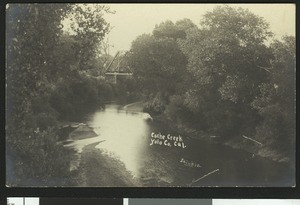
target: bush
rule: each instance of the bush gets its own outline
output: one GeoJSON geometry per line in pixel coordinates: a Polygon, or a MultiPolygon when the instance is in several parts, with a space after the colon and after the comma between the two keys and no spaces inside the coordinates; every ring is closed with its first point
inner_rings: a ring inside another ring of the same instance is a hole
{"type": "Polygon", "coordinates": [[[52,108],[49,102],[49,96],[47,95],[40,95],[42,96],[37,96],[32,99],[31,102],[31,109],[34,114],[43,113],[48,113],[54,116],[57,116],[58,113],[52,108]]]}
{"type": "Polygon", "coordinates": [[[183,96],[177,95],[175,95],[170,97],[170,102],[166,108],[164,113],[167,118],[168,119],[172,122],[176,123],[180,126],[186,126],[199,130],[205,130],[207,125],[206,126],[206,122],[201,114],[192,112],[185,104],[185,100],[183,96]]]}
{"type": "Polygon", "coordinates": [[[70,173],[69,170],[70,155],[66,149],[61,145],[57,144],[57,137],[54,130],[49,128],[43,131],[24,128],[16,130],[9,129],[7,136],[7,157],[8,163],[7,170],[13,170],[13,172],[7,172],[7,181],[8,185],[27,186],[41,186],[50,185],[53,183],[56,185],[64,185],[70,173]],[[60,181],[55,181],[58,177],[60,181]]]}
{"type": "Polygon", "coordinates": [[[53,92],[50,97],[50,103],[53,108],[59,113],[59,118],[66,120],[80,120],[85,114],[103,106],[106,101],[111,99],[114,92],[112,86],[103,80],[94,78],[86,77],[81,77],[76,80],[69,82],[61,82],[56,88],[53,92]]]}
{"type": "Polygon", "coordinates": [[[168,96],[161,93],[157,93],[152,99],[152,95],[148,98],[150,98],[149,101],[144,104],[144,106],[143,111],[147,112],[151,115],[157,115],[161,114],[165,111],[168,101],[168,96]]]}
{"type": "Polygon", "coordinates": [[[256,133],[255,137],[260,140],[264,143],[270,145],[271,147],[282,151],[291,149],[291,145],[294,141],[295,131],[294,127],[291,121],[290,123],[287,117],[286,119],[287,116],[283,111],[278,104],[274,104],[266,107],[261,110],[260,113],[263,117],[263,119],[262,123],[257,126],[256,129],[256,133]]]}
{"type": "Polygon", "coordinates": [[[58,123],[56,118],[55,116],[44,113],[39,113],[36,117],[37,125],[41,130],[45,130],[50,127],[53,127],[57,126],[58,123]]]}
{"type": "Polygon", "coordinates": [[[164,113],[169,120],[181,126],[186,126],[193,129],[206,132],[212,135],[222,136],[223,139],[236,136],[236,135],[253,133],[253,131],[259,120],[259,119],[255,111],[246,108],[242,105],[229,102],[221,101],[213,103],[202,101],[204,102],[197,101],[197,106],[192,107],[186,99],[185,95],[175,95],[170,97],[170,101],[166,108],[164,113]]]}
{"type": "Polygon", "coordinates": [[[185,109],[184,108],[184,101],[181,95],[175,95],[170,97],[170,102],[166,109],[165,108],[165,112],[164,112],[166,116],[169,120],[174,121],[172,120],[178,121],[183,118],[182,114],[187,110],[185,109]]]}
{"type": "Polygon", "coordinates": [[[213,134],[214,135],[222,136],[223,138],[226,137],[232,137],[238,134],[243,124],[243,120],[241,116],[233,110],[224,106],[220,105],[213,108],[215,109],[210,110],[205,113],[205,120],[207,121],[208,127],[208,132],[213,134]]]}
{"type": "Polygon", "coordinates": [[[114,95],[113,85],[103,80],[97,80],[96,85],[97,91],[97,95],[98,97],[97,102],[101,105],[102,105],[108,100],[112,99],[114,95]]]}

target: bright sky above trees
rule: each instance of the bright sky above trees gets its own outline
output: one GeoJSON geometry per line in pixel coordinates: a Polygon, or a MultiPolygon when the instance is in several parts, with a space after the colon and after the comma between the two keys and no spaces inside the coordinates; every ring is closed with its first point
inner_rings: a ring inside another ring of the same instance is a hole
{"type": "MultiPolygon", "coordinates": [[[[144,33],[151,33],[156,24],[158,24],[166,20],[176,21],[180,19],[187,18],[191,19],[195,24],[199,25],[199,22],[205,12],[212,11],[217,4],[107,4],[111,9],[117,12],[114,14],[105,14],[104,18],[110,23],[113,28],[107,37],[108,37],[109,43],[114,47],[110,47],[110,54],[114,55],[119,50],[126,50],[130,49],[131,42],[138,36],[144,33]]],[[[292,4],[230,4],[231,6],[236,7],[248,8],[251,12],[264,18],[268,23],[269,21],[271,31],[274,32],[276,38],[279,38],[284,35],[295,35],[295,6],[292,4]]]]}

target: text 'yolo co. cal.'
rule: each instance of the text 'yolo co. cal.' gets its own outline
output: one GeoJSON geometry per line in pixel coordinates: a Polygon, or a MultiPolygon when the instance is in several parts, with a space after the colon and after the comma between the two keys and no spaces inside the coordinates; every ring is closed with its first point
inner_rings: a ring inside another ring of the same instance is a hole
{"type": "Polygon", "coordinates": [[[160,133],[156,133],[152,132],[151,135],[150,142],[150,146],[154,145],[158,145],[170,147],[176,147],[181,148],[183,149],[187,147],[183,139],[180,135],[178,136],[173,136],[170,134],[164,135],[160,133]]]}

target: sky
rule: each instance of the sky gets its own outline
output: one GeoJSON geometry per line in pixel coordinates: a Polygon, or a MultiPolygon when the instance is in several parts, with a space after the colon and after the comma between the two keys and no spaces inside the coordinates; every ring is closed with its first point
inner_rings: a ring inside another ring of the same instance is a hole
{"type": "MultiPolygon", "coordinates": [[[[167,20],[173,21],[174,23],[178,20],[185,18],[189,18],[198,26],[201,18],[206,12],[211,11],[217,4],[203,4],[197,3],[199,4],[106,4],[113,10],[117,12],[114,14],[105,14],[104,17],[111,25],[112,29],[107,36],[110,46],[110,54],[113,55],[119,50],[129,50],[132,42],[138,36],[145,33],[150,33],[154,30],[155,25],[167,20]]],[[[240,7],[249,9],[253,13],[262,17],[268,22],[270,23],[270,30],[274,33],[276,38],[280,38],[284,35],[295,35],[295,4],[229,4],[234,7],[240,7]]]]}

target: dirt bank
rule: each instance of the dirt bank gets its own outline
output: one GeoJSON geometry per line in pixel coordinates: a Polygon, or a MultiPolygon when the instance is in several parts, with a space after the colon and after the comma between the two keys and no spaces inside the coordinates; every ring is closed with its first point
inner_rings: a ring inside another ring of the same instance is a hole
{"type": "Polygon", "coordinates": [[[94,147],[101,142],[96,142],[85,147],[81,154],[81,160],[79,168],[77,171],[78,175],[77,176],[77,182],[78,186],[82,186],[109,187],[118,186],[122,187],[133,186],[141,186],[137,179],[134,178],[125,168],[124,164],[118,160],[113,158],[94,147]]]}

